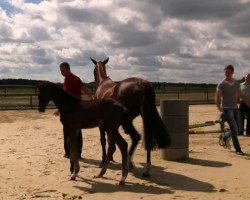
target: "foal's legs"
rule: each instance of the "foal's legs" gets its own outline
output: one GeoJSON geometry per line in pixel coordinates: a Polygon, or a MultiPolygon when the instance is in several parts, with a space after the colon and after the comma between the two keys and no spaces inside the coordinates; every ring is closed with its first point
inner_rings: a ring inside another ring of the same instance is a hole
{"type": "Polygon", "coordinates": [[[81,157],[82,153],[83,143],[82,130],[81,129],[77,129],[76,133],[77,137],[77,149],[79,156],[79,160],[81,157]]]}
{"type": "Polygon", "coordinates": [[[104,162],[103,163],[102,168],[98,176],[96,177],[101,177],[106,173],[107,167],[111,159],[111,157],[115,151],[114,145],[112,144],[115,144],[114,138],[112,137],[108,134],[107,136],[108,144],[108,148],[107,152],[108,152],[104,162]]]}
{"type": "Polygon", "coordinates": [[[128,148],[127,142],[123,139],[118,130],[113,130],[115,131],[109,131],[107,132],[108,140],[108,144],[109,144],[107,157],[99,174],[98,177],[101,177],[106,173],[107,167],[110,161],[115,150],[114,147],[114,142],[117,144],[121,152],[122,158],[122,176],[119,182],[120,185],[124,185],[126,177],[127,177],[128,173],[128,169],[127,158],[128,160],[127,151],[127,146],[128,148]]]}
{"type": "MultiPolygon", "coordinates": [[[[103,127],[100,126],[99,128],[100,134],[100,140],[102,148],[102,160],[99,166],[100,167],[102,167],[105,161],[107,156],[106,153],[106,142],[105,133],[106,133],[103,127]]],[[[114,148],[114,152],[116,150],[115,143],[111,144],[113,145],[112,148],[114,148]]],[[[111,161],[113,161],[113,155],[110,160],[111,161]]]]}
{"type": "Polygon", "coordinates": [[[144,166],[143,175],[145,177],[149,177],[150,176],[151,162],[151,150],[147,150],[147,162],[145,168],[144,166]]]}
{"type": "Polygon", "coordinates": [[[70,130],[69,142],[70,158],[70,170],[72,175],[70,179],[71,180],[75,180],[76,177],[80,169],[79,160],[78,162],[79,154],[77,146],[77,134],[76,130],[70,130]]]}
{"type": "Polygon", "coordinates": [[[125,132],[129,134],[131,138],[132,142],[131,146],[130,147],[128,155],[129,155],[128,158],[129,168],[131,169],[135,167],[135,166],[132,160],[134,152],[141,138],[140,134],[139,134],[135,128],[132,123],[132,120],[126,120],[128,121],[123,121],[122,126],[125,132]]]}
{"type": "Polygon", "coordinates": [[[102,167],[104,162],[106,159],[106,145],[105,130],[103,129],[104,128],[100,126],[99,128],[100,136],[100,141],[102,148],[102,160],[99,166],[100,167],[102,167]]]}
{"type": "Polygon", "coordinates": [[[64,142],[64,148],[65,152],[64,156],[67,158],[69,158],[69,153],[70,155],[69,150],[69,143],[68,145],[69,137],[69,129],[68,131],[67,127],[63,126],[63,130],[64,142]]]}

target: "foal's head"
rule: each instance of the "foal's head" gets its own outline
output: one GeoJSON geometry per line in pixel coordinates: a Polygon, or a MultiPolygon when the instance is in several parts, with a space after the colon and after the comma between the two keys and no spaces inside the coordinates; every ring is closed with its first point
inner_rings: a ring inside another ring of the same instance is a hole
{"type": "Polygon", "coordinates": [[[55,87],[57,87],[57,85],[49,82],[43,82],[38,85],[38,93],[39,107],[38,105],[39,112],[45,112],[45,110],[48,104],[51,99],[53,92],[54,94],[53,89],[55,87]]]}

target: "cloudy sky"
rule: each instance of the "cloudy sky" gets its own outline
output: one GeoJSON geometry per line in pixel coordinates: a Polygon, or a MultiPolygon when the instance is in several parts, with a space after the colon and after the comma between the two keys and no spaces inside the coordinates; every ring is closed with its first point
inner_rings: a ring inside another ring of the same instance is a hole
{"type": "Polygon", "coordinates": [[[169,82],[204,83],[216,83],[223,78],[223,67],[229,63],[235,66],[235,78],[242,78],[246,72],[250,72],[250,0],[109,0],[0,0],[0,78],[21,78],[47,80],[58,82],[64,81],[57,66],[65,60],[71,64],[72,72],[80,76],[84,81],[89,82],[94,80],[92,63],[90,57],[98,61],[109,57],[107,72],[112,79],[118,81],[133,76],[141,77],[150,81],[169,82]]]}

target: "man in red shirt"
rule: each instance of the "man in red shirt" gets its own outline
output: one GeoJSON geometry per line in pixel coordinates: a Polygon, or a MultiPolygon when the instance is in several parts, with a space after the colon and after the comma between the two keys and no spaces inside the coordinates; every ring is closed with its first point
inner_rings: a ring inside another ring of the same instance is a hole
{"type": "MultiPolygon", "coordinates": [[[[64,90],[72,95],[76,97],[81,98],[81,94],[82,92],[86,94],[89,98],[89,99],[93,99],[92,95],[88,89],[78,76],[74,75],[75,74],[71,73],[70,66],[67,62],[64,62],[60,64],[60,69],[62,76],[64,76],[65,77],[63,87],[64,90]]],[[[82,133],[80,128],[78,131],[77,129],[77,146],[79,154],[80,158],[81,157],[83,142],[82,137],[82,133]]],[[[67,131],[65,127],[63,127],[64,140],[64,144],[65,156],[69,158],[69,151],[67,142],[69,137],[68,131],[67,131]]],[[[57,115],[59,115],[58,109],[54,114],[57,115]]]]}

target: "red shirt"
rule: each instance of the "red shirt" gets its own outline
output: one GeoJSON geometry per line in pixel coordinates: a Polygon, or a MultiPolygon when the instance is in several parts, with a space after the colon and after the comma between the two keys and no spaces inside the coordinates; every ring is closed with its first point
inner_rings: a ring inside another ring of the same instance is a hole
{"type": "Polygon", "coordinates": [[[72,95],[76,97],[82,98],[81,97],[81,89],[84,85],[84,84],[79,77],[73,74],[74,73],[69,73],[65,78],[64,80],[63,89],[72,95]]]}

